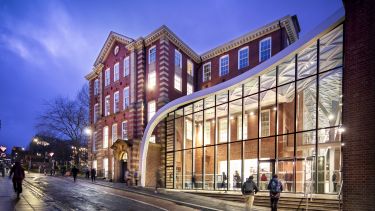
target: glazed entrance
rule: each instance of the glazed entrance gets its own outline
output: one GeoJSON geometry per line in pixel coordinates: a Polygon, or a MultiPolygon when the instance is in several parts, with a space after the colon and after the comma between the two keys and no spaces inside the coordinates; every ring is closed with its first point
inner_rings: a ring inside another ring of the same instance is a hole
{"type": "Polygon", "coordinates": [[[166,121],[166,172],[166,187],[179,189],[228,190],[240,190],[240,184],[252,174],[262,190],[266,190],[268,182],[273,174],[277,173],[284,184],[285,192],[337,193],[340,187],[341,175],[341,141],[342,71],[342,25],[334,29],[296,54],[286,58],[277,65],[252,78],[243,83],[231,88],[183,106],[168,114],[166,121]]]}

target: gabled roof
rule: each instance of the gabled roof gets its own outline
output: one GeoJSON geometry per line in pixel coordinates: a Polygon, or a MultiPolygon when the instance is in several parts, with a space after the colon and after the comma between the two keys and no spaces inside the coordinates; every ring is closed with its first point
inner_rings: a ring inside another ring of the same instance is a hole
{"type": "Polygon", "coordinates": [[[94,67],[96,66],[104,60],[107,56],[112,46],[115,41],[122,43],[126,45],[134,41],[133,39],[120,34],[115,32],[111,31],[108,36],[98,56],[96,60],[95,59],[94,67]]]}

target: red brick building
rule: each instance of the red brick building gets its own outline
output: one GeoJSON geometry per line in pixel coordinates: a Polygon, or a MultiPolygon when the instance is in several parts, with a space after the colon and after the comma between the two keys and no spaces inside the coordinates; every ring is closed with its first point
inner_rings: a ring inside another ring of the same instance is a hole
{"type": "MultiPolygon", "coordinates": [[[[123,180],[127,169],[131,174],[139,172],[140,144],[147,123],[159,109],[169,102],[194,92],[223,82],[252,69],[252,68],[265,61],[298,39],[299,27],[297,16],[287,16],[282,18],[200,55],[195,52],[179,38],[167,26],[162,26],[148,35],[137,39],[133,39],[114,32],[110,33],[94,64],[92,71],[86,76],[90,86],[90,122],[93,133],[89,143],[89,159],[92,166],[97,169],[99,175],[116,181],[123,180]]],[[[165,146],[165,123],[161,122],[150,139],[148,160],[155,165],[149,165],[148,173],[153,177],[153,172],[164,162],[165,146]]]]}

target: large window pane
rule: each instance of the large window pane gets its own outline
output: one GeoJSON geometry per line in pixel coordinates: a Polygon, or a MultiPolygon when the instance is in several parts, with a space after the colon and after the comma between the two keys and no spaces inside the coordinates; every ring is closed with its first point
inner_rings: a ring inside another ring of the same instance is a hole
{"type": "Polygon", "coordinates": [[[342,94],[342,69],[338,69],[336,70],[327,72],[320,75],[319,82],[319,101],[318,108],[319,128],[329,127],[336,126],[341,124],[341,116],[342,94]]]}
{"type": "Polygon", "coordinates": [[[343,57],[343,27],[341,24],[340,26],[333,30],[327,34],[320,38],[320,71],[323,71],[335,68],[342,65],[343,57]]]}
{"type": "Polygon", "coordinates": [[[278,170],[277,175],[278,173],[278,178],[282,181],[284,189],[283,191],[286,192],[293,192],[294,190],[294,180],[293,167],[294,169],[293,163],[295,162],[291,161],[279,161],[278,164],[278,170]]]}
{"type": "Polygon", "coordinates": [[[183,134],[184,136],[184,118],[180,117],[180,118],[175,119],[175,150],[179,150],[183,149],[183,145],[184,139],[183,134]]]}
{"type": "Polygon", "coordinates": [[[260,158],[265,160],[274,159],[275,157],[275,137],[270,137],[266,138],[261,138],[260,141],[260,158]]]}
{"type": "Polygon", "coordinates": [[[303,78],[316,74],[317,70],[317,65],[316,67],[317,59],[317,50],[316,43],[315,43],[310,46],[304,49],[300,52],[298,54],[298,64],[297,75],[298,79],[303,78]]]}
{"type": "Polygon", "coordinates": [[[290,82],[295,81],[295,57],[293,56],[286,59],[278,66],[278,85],[282,85],[290,82]]]}
{"type": "Polygon", "coordinates": [[[272,69],[270,70],[269,70],[265,73],[260,76],[260,91],[266,90],[271,88],[276,87],[276,69],[272,69]]]}
{"type": "Polygon", "coordinates": [[[252,176],[254,177],[254,181],[256,181],[257,176],[258,162],[258,158],[257,160],[258,154],[258,141],[257,139],[255,140],[244,141],[244,179],[249,178],[247,177],[252,176]]]}
{"type": "Polygon", "coordinates": [[[184,128],[185,132],[184,139],[185,137],[184,149],[187,149],[192,148],[193,130],[193,124],[192,115],[188,115],[186,116],[185,117],[185,123],[184,128]]]}
{"type": "Polygon", "coordinates": [[[311,77],[297,82],[297,131],[300,131],[314,129],[316,128],[316,77],[311,77]]]}
{"type": "Polygon", "coordinates": [[[185,155],[184,156],[184,176],[184,189],[191,189],[193,188],[192,179],[193,174],[192,169],[192,164],[193,166],[192,159],[192,151],[191,149],[189,150],[185,150],[183,151],[185,155]]]}
{"type": "Polygon", "coordinates": [[[230,172],[228,173],[229,177],[229,189],[236,190],[241,190],[242,178],[241,174],[242,170],[242,162],[241,158],[242,150],[242,142],[238,142],[234,143],[230,143],[230,172]]]}
{"type": "Polygon", "coordinates": [[[228,179],[227,164],[228,166],[227,159],[227,144],[222,144],[217,146],[217,152],[216,171],[216,182],[217,186],[215,186],[219,189],[226,190],[227,188],[228,183],[228,179]]]}
{"type": "Polygon", "coordinates": [[[228,104],[222,104],[224,105],[217,106],[216,109],[216,122],[215,120],[217,127],[217,139],[218,137],[217,143],[224,143],[228,141],[228,104]]]}
{"type": "Polygon", "coordinates": [[[182,151],[177,151],[179,152],[175,152],[175,188],[180,189],[184,188],[183,187],[182,180],[182,171],[183,155],[182,151]]]}
{"type": "Polygon", "coordinates": [[[241,134],[242,130],[242,101],[241,99],[229,103],[230,113],[230,133],[229,131],[230,136],[229,137],[231,142],[239,140],[242,140],[241,134]],[[238,132],[239,130],[240,132],[240,133],[238,132]]]}
{"type": "Polygon", "coordinates": [[[277,88],[278,94],[278,108],[277,112],[278,118],[278,134],[286,134],[294,132],[295,120],[294,116],[295,114],[295,87],[294,83],[290,83],[277,88]]]}
{"type": "Polygon", "coordinates": [[[254,77],[254,78],[244,84],[244,96],[246,96],[254,94],[258,92],[259,90],[259,81],[258,77],[254,77]]]}
{"type": "Polygon", "coordinates": [[[265,161],[261,161],[259,164],[259,168],[260,168],[259,172],[260,184],[260,190],[267,190],[267,186],[269,181],[272,177],[274,170],[274,166],[273,162],[265,161]]]}
{"type": "Polygon", "coordinates": [[[318,147],[318,193],[331,193],[336,192],[339,190],[338,186],[340,185],[341,153],[341,135],[338,131],[338,128],[332,128],[328,129],[318,130],[319,137],[318,135],[319,140],[318,147]]]}
{"type": "Polygon", "coordinates": [[[205,109],[210,108],[214,106],[215,106],[215,96],[210,96],[204,99],[204,107],[205,109]]]}
{"type": "Polygon", "coordinates": [[[211,147],[205,147],[204,150],[205,153],[204,162],[205,173],[204,178],[205,184],[204,189],[206,189],[210,190],[214,189],[214,158],[214,146],[209,146],[211,147]]]}
{"type": "MultiPolygon", "coordinates": [[[[244,125],[244,134],[247,134],[247,139],[251,139],[258,138],[258,96],[259,95],[255,94],[244,98],[244,116],[247,116],[243,119],[247,118],[247,125],[244,125]]],[[[243,140],[246,140],[245,136],[243,140]]]]}
{"type": "Polygon", "coordinates": [[[193,139],[193,147],[199,147],[203,145],[203,113],[202,111],[200,112],[194,113],[194,122],[193,126],[194,130],[193,139]]]}
{"type": "Polygon", "coordinates": [[[265,137],[275,135],[275,129],[276,121],[275,123],[276,117],[276,108],[277,110],[276,103],[276,89],[272,89],[267,91],[260,93],[260,104],[261,108],[260,125],[260,133],[261,137],[265,137]]]}
{"type": "Polygon", "coordinates": [[[218,105],[228,102],[228,92],[229,91],[225,90],[217,94],[216,95],[216,105],[218,105]]]}
{"type": "Polygon", "coordinates": [[[211,108],[204,111],[204,119],[205,117],[204,126],[204,145],[211,145],[215,144],[215,108],[211,108]]]}
{"type": "Polygon", "coordinates": [[[296,157],[299,158],[304,158],[308,157],[315,156],[315,146],[316,140],[315,131],[312,131],[308,132],[296,133],[296,157]]]}
{"type": "Polygon", "coordinates": [[[193,188],[197,188],[201,189],[203,184],[203,163],[202,165],[203,157],[203,148],[196,148],[198,149],[194,149],[194,155],[193,153],[194,158],[193,161],[194,161],[193,165],[194,169],[193,173],[193,177],[195,181],[195,185],[193,182],[193,188]]]}
{"type": "Polygon", "coordinates": [[[294,134],[289,134],[291,135],[286,135],[278,136],[277,139],[277,155],[279,159],[284,158],[294,158],[294,134]]]}
{"type": "Polygon", "coordinates": [[[229,97],[230,101],[241,98],[242,96],[242,84],[238,85],[230,89],[230,94],[229,92],[230,97],[230,99],[229,97]]]}
{"type": "Polygon", "coordinates": [[[308,192],[315,193],[315,165],[315,157],[310,157],[303,160],[297,160],[296,163],[296,181],[295,186],[296,184],[296,192],[308,192]]]}

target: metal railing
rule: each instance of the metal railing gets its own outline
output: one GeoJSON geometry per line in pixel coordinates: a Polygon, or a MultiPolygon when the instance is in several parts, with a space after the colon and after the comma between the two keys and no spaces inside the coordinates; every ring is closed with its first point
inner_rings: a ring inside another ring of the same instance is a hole
{"type": "Polygon", "coordinates": [[[343,180],[341,180],[340,183],[340,188],[338,194],[339,206],[339,210],[342,210],[342,192],[343,184],[343,180]]]}

